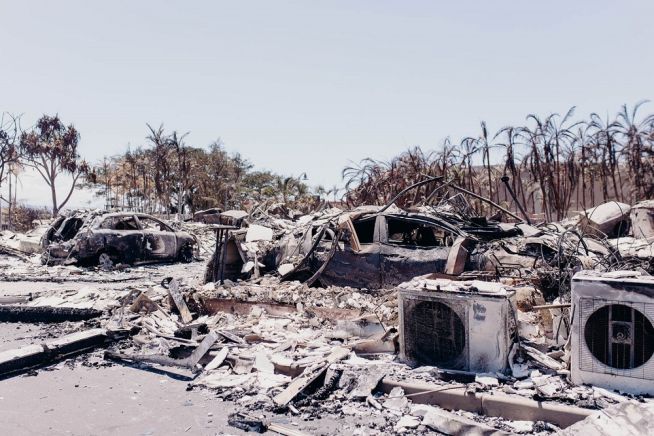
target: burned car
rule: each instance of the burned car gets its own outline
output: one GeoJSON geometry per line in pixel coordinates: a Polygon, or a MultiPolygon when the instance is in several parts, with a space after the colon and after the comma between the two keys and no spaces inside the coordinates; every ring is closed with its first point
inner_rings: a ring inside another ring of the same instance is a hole
{"type": "Polygon", "coordinates": [[[121,263],[130,264],[177,261],[190,262],[194,257],[194,248],[197,243],[196,238],[185,232],[177,231],[162,221],[147,214],[124,212],[116,213],[78,212],[57,219],[45,234],[42,243],[44,250],[41,261],[45,264],[55,264],[59,263],[109,266],[121,263]]]}
{"type": "MultiPolygon", "coordinates": [[[[279,228],[272,240],[255,242],[248,234],[252,229],[234,230],[225,250],[225,278],[233,280],[251,275],[255,262],[259,267],[259,273],[277,271],[283,280],[298,280],[311,283],[317,282],[324,286],[330,285],[374,289],[391,287],[417,276],[429,273],[456,275],[464,271],[483,269],[486,259],[484,255],[471,253],[479,241],[520,235],[520,229],[477,217],[462,222],[458,217],[443,210],[435,211],[428,209],[408,212],[395,206],[389,207],[366,206],[345,212],[336,208],[279,228]]],[[[213,259],[207,270],[206,281],[212,281],[213,259]]]]}
{"type": "Polygon", "coordinates": [[[338,218],[337,225],[328,226],[313,238],[313,249],[308,252],[306,258],[283,278],[304,280],[313,283],[314,279],[324,286],[347,286],[373,289],[393,287],[416,276],[431,273],[456,276],[464,271],[485,269],[486,256],[472,251],[479,241],[515,236],[519,230],[480,218],[461,223],[449,218],[447,214],[424,210],[408,212],[395,207],[347,212],[338,218]]]}
{"type": "Polygon", "coordinates": [[[500,215],[489,218],[477,215],[459,195],[433,206],[421,206],[405,210],[394,205],[380,206],[363,206],[347,211],[334,208],[290,220],[269,216],[248,224],[247,228],[232,231],[224,250],[218,251],[225,263],[221,269],[211,258],[205,276],[206,281],[246,279],[273,272],[284,280],[298,280],[309,285],[338,286],[373,289],[390,288],[419,275],[431,274],[445,278],[457,277],[468,278],[510,277],[529,278],[548,291],[547,298],[555,298],[560,289],[568,289],[570,275],[581,268],[588,268],[616,254],[614,250],[602,241],[553,224],[535,226],[513,217],[514,222],[502,221],[500,215]],[[261,232],[266,227],[270,233],[261,232]]]}

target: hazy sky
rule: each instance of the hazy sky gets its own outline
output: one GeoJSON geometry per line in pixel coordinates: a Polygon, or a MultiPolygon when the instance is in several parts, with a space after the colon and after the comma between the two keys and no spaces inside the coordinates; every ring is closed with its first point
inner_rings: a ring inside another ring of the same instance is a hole
{"type": "MultiPolygon", "coordinates": [[[[220,136],[229,151],[238,151],[259,167],[294,176],[306,171],[311,185],[341,184],[340,171],[348,163],[368,156],[384,160],[413,145],[437,149],[448,134],[454,139],[478,133],[480,119],[486,120],[493,131],[507,124],[522,122],[527,113],[563,112],[575,104],[581,117],[593,111],[614,114],[620,105],[654,97],[654,57],[652,53],[654,5],[653,1],[478,1],[474,2],[398,1],[103,1],[0,1],[0,111],[23,114],[23,126],[30,126],[42,113],[58,113],[65,122],[74,123],[82,135],[81,154],[92,161],[144,143],[146,122],[189,133],[188,144],[204,147],[220,136]]],[[[26,177],[18,197],[33,203],[48,201],[36,179],[26,177]]],[[[78,195],[72,204],[82,203],[88,196],[78,195]]]]}

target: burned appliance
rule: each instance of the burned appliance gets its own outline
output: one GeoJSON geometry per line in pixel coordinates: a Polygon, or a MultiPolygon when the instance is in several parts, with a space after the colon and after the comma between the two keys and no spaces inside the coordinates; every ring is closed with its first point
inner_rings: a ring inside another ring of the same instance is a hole
{"type": "Polygon", "coordinates": [[[440,368],[480,372],[493,372],[506,370],[508,357],[515,335],[514,298],[515,292],[498,283],[478,281],[461,282],[444,279],[431,279],[429,274],[399,285],[400,333],[400,353],[403,358],[416,364],[435,366],[440,368]]]}
{"type": "Polygon", "coordinates": [[[604,273],[581,271],[572,278],[572,290],[571,380],[578,384],[585,383],[636,394],[654,394],[654,277],[641,275],[635,271],[619,271],[604,273]]]}

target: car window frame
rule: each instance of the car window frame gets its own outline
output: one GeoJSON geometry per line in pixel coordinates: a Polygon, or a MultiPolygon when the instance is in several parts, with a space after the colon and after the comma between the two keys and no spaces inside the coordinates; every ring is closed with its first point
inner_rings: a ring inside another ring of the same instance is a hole
{"type": "Polygon", "coordinates": [[[380,241],[384,244],[390,246],[417,249],[432,249],[450,246],[445,245],[424,246],[392,242],[389,239],[389,220],[391,219],[409,222],[437,228],[446,233],[450,233],[455,239],[457,235],[450,230],[438,224],[427,219],[422,219],[418,217],[414,217],[393,215],[383,215],[384,220],[382,228],[380,230],[380,241]]]}
{"type": "Polygon", "coordinates": [[[98,224],[97,229],[100,230],[105,230],[120,232],[127,232],[142,231],[141,225],[136,215],[116,215],[112,216],[107,216],[102,219],[98,224]],[[131,218],[136,223],[137,227],[136,229],[116,229],[114,222],[119,219],[128,219],[131,218]],[[102,225],[108,220],[112,220],[112,224],[111,228],[106,228],[102,225]]]}
{"type": "Polygon", "coordinates": [[[378,216],[372,216],[370,217],[364,217],[356,220],[352,222],[353,227],[358,223],[364,221],[373,221],[373,231],[372,238],[371,242],[361,242],[358,233],[357,238],[361,246],[369,246],[375,244],[378,240],[377,236],[378,220],[378,216]]]}
{"type": "Polygon", "coordinates": [[[160,220],[154,217],[145,215],[136,215],[136,219],[138,220],[139,225],[143,231],[144,231],[148,230],[141,221],[143,219],[151,220],[157,223],[161,226],[159,230],[158,231],[170,233],[175,233],[174,229],[167,224],[160,220]],[[165,228],[165,230],[162,230],[161,227],[165,228]]]}

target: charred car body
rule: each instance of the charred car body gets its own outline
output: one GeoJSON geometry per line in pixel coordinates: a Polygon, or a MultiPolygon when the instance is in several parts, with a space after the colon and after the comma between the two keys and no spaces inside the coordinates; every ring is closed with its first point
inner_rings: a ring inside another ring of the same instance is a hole
{"type": "Polygon", "coordinates": [[[44,252],[42,258],[43,264],[55,264],[59,263],[89,265],[114,265],[120,263],[131,264],[177,261],[189,262],[193,260],[196,241],[194,237],[188,233],[175,230],[161,220],[146,214],[138,213],[125,213],[76,212],[66,216],[59,217],[45,234],[42,241],[44,252]]]}
{"type": "MultiPolygon", "coordinates": [[[[575,232],[553,224],[536,226],[521,222],[505,222],[476,215],[461,196],[455,196],[435,206],[420,206],[407,211],[391,205],[385,207],[365,206],[348,211],[329,209],[292,221],[271,217],[257,220],[254,227],[267,226],[274,230],[273,238],[258,241],[247,234],[256,233],[252,227],[233,231],[225,249],[225,279],[236,280],[276,271],[285,280],[296,280],[324,286],[346,286],[371,289],[390,288],[419,275],[434,274],[444,277],[504,277],[529,278],[540,282],[543,288],[552,290],[552,297],[568,285],[570,275],[575,271],[615,255],[615,251],[604,242],[586,236],[582,242],[575,232]]],[[[213,281],[217,270],[212,259],[207,269],[206,281],[213,281]]]]}
{"type": "Polygon", "coordinates": [[[357,210],[341,215],[337,221],[338,225],[328,225],[320,239],[320,230],[313,241],[313,250],[309,250],[306,257],[286,278],[316,280],[325,286],[347,286],[372,289],[393,287],[418,275],[433,273],[447,275],[457,275],[465,271],[485,269],[486,257],[480,253],[475,253],[473,249],[479,242],[490,239],[511,237],[521,233],[516,227],[502,227],[499,222],[490,222],[481,218],[459,223],[455,216],[442,212],[438,213],[427,208],[413,212],[405,211],[396,207],[384,208],[357,210]]]}
{"type": "Polygon", "coordinates": [[[476,270],[483,266],[486,257],[468,253],[478,241],[520,235],[520,230],[513,226],[504,227],[498,223],[479,218],[463,222],[455,215],[443,210],[438,213],[428,208],[409,212],[394,206],[387,208],[368,206],[345,212],[334,208],[312,217],[308,216],[289,229],[288,225],[276,232],[276,239],[253,247],[251,242],[246,242],[248,229],[234,231],[226,247],[225,263],[226,279],[244,278],[251,272],[245,265],[254,261],[250,253],[254,253],[264,272],[277,270],[286,279],[318,281],[325,286],[332,285],[374,289],[394,286],[418,275],[430,273],[457,274],[465,270],[476,270]]]}

